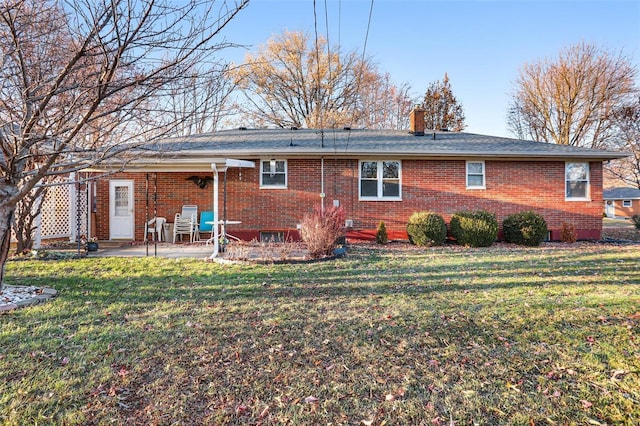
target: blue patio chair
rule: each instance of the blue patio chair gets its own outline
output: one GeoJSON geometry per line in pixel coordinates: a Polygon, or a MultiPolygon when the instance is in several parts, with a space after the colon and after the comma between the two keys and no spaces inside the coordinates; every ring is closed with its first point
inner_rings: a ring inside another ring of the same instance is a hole
{"type": "Polygon", "coordinates": [[[213,211],[202,211],[200,216],[199,227],[199,231],[202,232],[211,232],[213,228],[214,215],[213,211]],[[207,222],[212,222],[210,223],[205,223],[207,222]]]}

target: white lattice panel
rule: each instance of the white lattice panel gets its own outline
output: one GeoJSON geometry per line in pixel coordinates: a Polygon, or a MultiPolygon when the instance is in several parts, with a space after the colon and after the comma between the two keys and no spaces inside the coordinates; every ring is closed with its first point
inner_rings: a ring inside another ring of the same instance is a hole
{"type": "Polygon", "coordinates": [[[43,202],[41,214],[41,234],[43,239],[50,238],[55,238],[68,237],[71,235],[70,222],[70,216],[69,218],[71,203],[75,201],[70,199],[72,191],[72,184],[62,185],[49,188],[48,193],[43,202]]]}
{"type": "MultiPolygon", "coordinates": [[[[49,188],[47,195],[44,199],[41,212],[40,229],[36,230],[42,240],[56,238],[69,238],[76,241],[78,227],[80,223],[79,236],[88,235],[88,197],[86,189],[86,185],[81,185],[79,195],[77,191],[77,186],[73,178],[59,178],[60,185],[53,186],[49,188]]],[[[12,241],[15,241],[15,236],[12,230],[12,241]]]]}
{"type": "Polygon", "coordinates": [[[88,202],[87,188],[85,184],[84,184],[79,187],[73,187],[74,189],[70,203],[76,208],[70,209],[74,216],[70,218],[71,220],[71,236],[76,239],[77,235],[88,237],[88,221],[87,208],[88,202]],[[79,190],[79,194],[74,191],[79,190]],[[78,230],[80,234],[77,234],[78,230]]]}

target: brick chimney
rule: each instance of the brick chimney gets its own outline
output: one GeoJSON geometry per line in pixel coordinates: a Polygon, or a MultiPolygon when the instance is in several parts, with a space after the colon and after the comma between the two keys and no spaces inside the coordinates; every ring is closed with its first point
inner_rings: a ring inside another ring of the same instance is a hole
{"type": "Polygon", "coordinates": [[[418,104],[416,104],[410,113],[410,132],[416,136],[424,136],[425,128],[425,110],[418,104]]]}

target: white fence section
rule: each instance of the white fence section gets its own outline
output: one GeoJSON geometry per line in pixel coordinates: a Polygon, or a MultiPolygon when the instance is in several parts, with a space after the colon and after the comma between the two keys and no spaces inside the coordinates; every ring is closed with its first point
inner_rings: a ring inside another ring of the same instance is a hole
{"type": "Polygon", "coordinates": [[[63,239],[68,238],[70,242],[77,241],[78,236],[83,237],[89,236],[90,222],[88,211],[90,191],[93,183],[76,184],[76,174],[72,174],[67,178],[60,178],[58,184],[49,188],[45,197],[41,200],[42,206],[41,214],[36,219],[36,226],[34,238],[34,248],[40,248],[43,240],[54,239],[63,239]]]}

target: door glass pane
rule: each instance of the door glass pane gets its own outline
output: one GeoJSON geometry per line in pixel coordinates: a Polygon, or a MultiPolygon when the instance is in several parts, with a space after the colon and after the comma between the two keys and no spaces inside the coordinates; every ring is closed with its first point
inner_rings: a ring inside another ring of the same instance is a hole
{"type": "Polygon", "coordinates": [[[129,216],[129,186],[117,186],[114,188],[115,194],[115,216],[129,216]]]}

